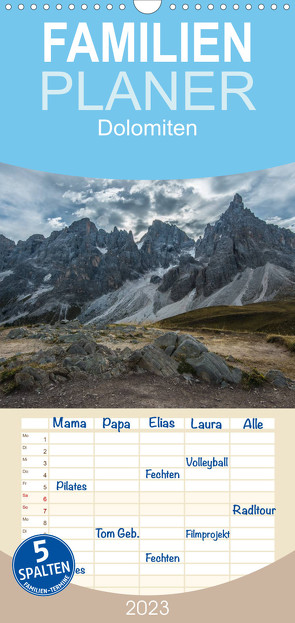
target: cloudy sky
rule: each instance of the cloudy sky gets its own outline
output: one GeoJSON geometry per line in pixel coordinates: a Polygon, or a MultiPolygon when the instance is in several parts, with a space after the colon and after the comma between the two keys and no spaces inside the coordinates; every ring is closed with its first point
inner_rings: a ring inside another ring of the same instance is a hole
{"type": "Polygon", "coordinates": [[[214,222],[227,208],[235,193],[239,192],[242,196],[246,207],[250,208],[257,216],[269,222],[295,230],[295,163],[263,171],[232,176],[189,180],[159,181],[132,181],[89,179],[36,172],[0,164],[0,233],[14,240],[24,239],[34,233],[41,233],[46,236],[54,230],[62,228],[74,221],[88,216],[96,225],[109,231],[115,226],[122,229],[132,230],[137,241],[155,218],[174,223],[183,229],[195,239],[202,234],[206,224],[214,222]]]}

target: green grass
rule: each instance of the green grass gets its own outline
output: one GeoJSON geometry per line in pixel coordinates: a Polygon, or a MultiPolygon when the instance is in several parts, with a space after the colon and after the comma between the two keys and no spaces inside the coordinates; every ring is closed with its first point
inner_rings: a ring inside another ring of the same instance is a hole
{"type": "Polygon", "coordinates": [[[157,322],[154,326],[167,330],[177,330],[192,331],[204,328],[218,330],[283,335],[291,337],[295,335],[295,301],[290,301],[274,302],[270,302],[258,303],[239,307],[235,306],[221,306],[198,309],[157,322]]]}
{"type": "Polygon", "coordinates": [[[0,383],[4,383],[7,381],[11,381],[15,376],[18,372],[22,370],[22,366],[18,366],[16,367],[3,370],[0,374],[0,383]]]}
{"type": "Polygon", "coordinates": [[[242,383],[243,387],[246,389],[250,389],[254,387],[258,387],[263,385],[266,381],[266,380],[263,374],[259,372],[256,368],[254,368],[248,373],[243,372],[242,383]]]}

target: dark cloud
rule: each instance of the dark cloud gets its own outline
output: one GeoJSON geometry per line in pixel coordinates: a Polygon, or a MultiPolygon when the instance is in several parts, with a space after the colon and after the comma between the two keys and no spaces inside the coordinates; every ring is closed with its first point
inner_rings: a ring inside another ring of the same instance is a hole
{"type": "Polygon", "coordinates": [[[230,176],[189,180],[146,181],[93,179],[64,176],[26,170],[2,164],[0,168],[0,233],[16,240],[25,238],[34,233],[50,234],[53,229],[59,229],[80,218],[89,217],[96,225],[110,231],[115,226],[132,231],[139,238],[147,229],[154,219],[158,218],[178,225],[194,238],[202,234],[207,223],[213,223],[228,206],[234,194],[238,191],[243,197],[244,203],[259,217],[282,226],[289,227],[295,231],[295,164],[267,170],[230,176]]]}

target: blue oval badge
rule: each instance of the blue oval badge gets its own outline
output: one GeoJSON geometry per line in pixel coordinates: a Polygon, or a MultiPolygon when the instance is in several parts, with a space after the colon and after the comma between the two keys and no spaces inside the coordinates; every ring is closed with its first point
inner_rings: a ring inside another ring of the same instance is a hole
{"type": "Polygon", "coordinates": [[[56,594],[65,589],[72,580],[75,570],[75,561],[73,553],[67,544],[62,540],[56,536],[45,534],[30,537],[21,543],[13,555],[12,566],[14,576],[19,585],[30,594],[40,596],[48,596],[56,594]]]}

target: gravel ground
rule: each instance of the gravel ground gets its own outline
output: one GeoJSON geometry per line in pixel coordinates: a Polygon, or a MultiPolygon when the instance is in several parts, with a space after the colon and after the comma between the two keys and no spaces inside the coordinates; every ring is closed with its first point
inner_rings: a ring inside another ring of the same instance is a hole
{"type": "Polygon", "coordinates": [[[201,383],[189,382],[181,378],[168,379],[146,374],[139,375],[131,374],[108,380],[100,380],[92,376],[76,381],[69,381],[62,385],[55,385],[47,390],[40,390],[33,392],[24,392],[18,391],[6,396],[0,396],[0,408],[136,408],[295,408],[295,391],[287,389],[275,389],[271,386],[265,385],[256,389],[246,390],[238,387],[221,389],[201,383]]]}

